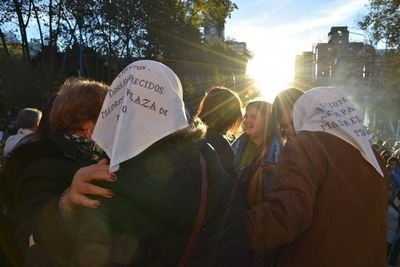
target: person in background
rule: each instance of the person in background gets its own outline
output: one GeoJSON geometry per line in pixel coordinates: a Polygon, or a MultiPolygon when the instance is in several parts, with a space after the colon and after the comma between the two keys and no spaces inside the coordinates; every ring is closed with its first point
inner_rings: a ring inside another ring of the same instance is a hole
{"type": "MultiPolygon", "coordinates": [[[[246,266],[248,249],[244,202],[235,185],[236,181],[223,167],[216,153],[209,144],[198,142],[204,136],[206,128],[199,119],[189,122],[186,116],[183,100],[183,90],[179,79],[171,69],[159,62],[148,60],[141,60],[132,63],[122,70],[110,87],[110,93],[105,100],[92,137],[110,155],[110,170],[115,172],[118,179],[113,183],[100,182],[95,184],[113,191],[113,197],[102,201],[96,209],[80,209],[81,226],[78,244],[72,262],[73,266],[246,266]],[[123,83],[133,76],[139,82],[123,83]],[[119,99],[123,99],[117,108],[114,104],[119,99]],[[142,85],[152,85],[152,91],[142,85]]],[[[70,197],[68,193],[64,197],[66,205],[70,197]]]]}
{"type": "Polygon", "coordinates": [[[400,168],[399,159],[392,154],[387,160],[387,164],[386,167],[388,171],[390,179],[391,189],[391,195],[389,203],[388,212],[388,240],[387,238],[388,246],[388,263],[391,265],[396,265],[398,256],[400,249],[400,240],[399,229],[400,215],[399,217],[400,209],[400,201],[399,197],[400,193],[399,191],[400,187],[400,168]]]}
{"type": "Polygon", "coordinates": [[[14,208],[13,204],[14,192],[16,181],[16,173],[21,169],[19,156],[25,157],[25,154],[17,153],[17,156],[14,156],[16,148],[21,144],[23,139],[37,132],[42,118],[42,113],[40,110],[31,108],[25,108],[18,113],[17,120],[17,125],[19,128],[16,135],[9,136],[5,144],[1,161],[2,165],[0,176],[0,206],[1,210],[0,215],[0,227],[1,231],[0,236],[0,249],[1,249],[12,266],[18,267],[23,265],[23,258],[17,243],[16,238],[15,218],[13,218],[13,212],[14,208]]]}
{"type": "Polygon", "coordinates": [[[196,116],[202,120],[207,126],[207,133],[204,140],[210,144],[216,151],[220,158],[225,169],[234,174],[234,167],[233,163],[234,157],[233,152],[230,146],[230,140],[237,135],[242,119],[242,104],[240,99],[236,93],[231,90],[224,87],[213,87],[203,98],[200,103],[196,116]]]}
{"type": "Polygon", "coordinates": [[[246,105],[246,109],[243,121],[243,125],[244,133],[240,136],[232,143],[232,147],[234,154],[234,165],[237,172],[247,199],[248,207],[252,207],[261,203],[263,199],[274,166],[277,162],[282,144],[276,131],[275,124],[271,117],[271,104],[265,101],[259,100],[253,100],[246,105]]]}
{"type": "Polygon", "coordinates": [[[296,88],[288,88],[279,93],[275,98],[273,102],[272,115],[273,119],[278,125],[283,143],[286,143],[290,137],[295,135],[294,129],[292,125],[292,108],[286,108],[289,107],[293,107],[298,98],[300,98],[304,93],[303,91],[296,88]]]}
{"type": "Polygon", "coordinates": [[[396,199],[396,195],[397,193],[400,189],[400,168],[399,159],[396,159],[398,158],[392,156],[387,159],[387,163],[386,167],[388,171],[390,179],[391,189],[391,201],[393,201],[396,199]]]}
{"type": "Polygon", "coordinates": [[[388,175],[378,154],[373,151],[357,110],[348,98],[338,89],[331,87],[318,87],[299,95],[297,100],[288,100],[287,92],[282,92],[274,103],[280,102],[275,108],[280,108],[274,114],[286,114],[277,118],[281,126],[281,131],[287,139],[272,177],[264,202],[248,211],[248,224],[252,247],[268,249],[281,245],[276,262],[276,267],[297,266],[312,267],[323,266],[328,267],[347,266],[382,267],[386,266],[387,241],[387,210],[389,195],[388,175]]]}
{"type": "Polygon", "coordinates": [[[7,213],[12,211],[14,208],[13,202],[16,182],[16,178],[21,170],[23,165],[24,167],[27,162],[35,158],[36,153],[40,154],[39,150],[34,153],[30,153],[30,148],[25,152],[25,148],[29,147],[24,145],[28,143],[40,141],[41,139],[46,137],[50,133],[49,124],[49,119],[48,119],[52,104],[54,100],[55,96],[52,96],[46,104],[42,109],[43,111],[41,119],[37,130],[33,132],[22,137],[14,147],[12,152],[5,158],[4,163],[4,167],[0,173],[0,198],[2,202],[3,208],[3,213],[7,214],[7,213]],[[19,148],[20,146],[25,146],[21,149],[19,148]]]}
{"type": "Polygon", "coordinates": [[[393,146],[392,149],[393,152],[391,156],[400,159],[400,141],[396,141],[393,146]]]}
{"type": "Polygon", "coordinates": [[[399,239],[399,235],[400,209],[399,211],[400,204],[400,200],[398,196],[400,192],[396,192],[394,199],[389,201],[387,216],[388,225],[387,238],[387,248],[388,262],[393,265],[395,265],[397,261],[397,255],[395,255],[399,253],[399,243],[398,245],[399,239]]]}
{"type": "Polygon", "coordinates": [[[38,141],[42,138],[46,137],[51,131],[49,117],[52,106],[53,103],[57,95],[57,93],[53,93],[48,99],[42,108],[43,111],[42,116],[37,130],[34,132],[25,136],[19,141],[17,145],[14,149],[17,149],[18,146],[28,143],[38,141]]]}
{"type": "Polygon", "coordinates": [[[3,155],[6,156],[10,153],[20,140],[25,136],[36,131],[38,128],[41,119],[42,113],[40,110],[32,108],[25,108],[20,110],[17,116],[16,123],[18,129],[17,134],[9,136],[6,141],[4,147],[3,151],[3,155]]]}
{"type": "Polygon", "coordinates": [[[388,150],[385,149],[380,152],[380,157],[384,160],[382,161],[387,162],[389,158],[390,158],[392,153],[388,150]]]}
{"type": "MultiPolygon", "coordinates": [[[[231,145],[234,152],[234,165],[236,169],[243,193],[246,197],[247,209],[259,204],[263,201],[267,187],[275,165],[278,159],[280,151],[282,145],[276,130],[275,124],[271,118],[271,104],[265,101],[257,100],[252,100],[246,106],[246,110],[243,122],[244,133],[231,145]]],[[[272,250],[255,250],[250,252],[251,261],[250,266],[272,266],[274,259],[275,252],[272,250]]]]}
{"type": "Polygon", "coordinates": [[[38,139],[21,145],[13,152],[14,156],[19,158],[19,170],[15,177],[16,183],[12,205],[13,209],[10,215],[16,222],[19,244],[25,257],[25,266],[58,266],[69,265],[69,261],[74,249],[76,236],[73,235],[74,218],[65,218],[63,210],[59,208],[59,199],[66,190],[75,196],[76,206],[86,206],[92,204],[86,195],[99,195],[106,198],[112,194],[107,190],[99,189],[88,182],[95,178],[85,176],[85,166],[94,165],[89,168],[101,169],[97,173],[96,178],[113,181],[106,164],[106,155],[90,138],[104,99],[110,87],[100,82],[88,80],[68,79],[61,85],[53,103],[49,116],[50,128],[46,135],[41,135],[38,139]],[[83,175],[85,179],[73,177],[83,175]]]}

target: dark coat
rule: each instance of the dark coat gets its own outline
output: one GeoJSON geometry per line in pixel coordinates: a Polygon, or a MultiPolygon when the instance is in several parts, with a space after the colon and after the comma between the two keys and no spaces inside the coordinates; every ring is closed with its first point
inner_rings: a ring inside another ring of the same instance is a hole
{"type": "MultiPolygon", "coordinates": [[[[17,241],[17,235],[18,223],[15,212],[14,194],[18,177],[24,168],[33,161],[51,152],[47,151],[48,145],[45,149],[40,143],[35,142],[28,145],[20,146],[17,145],[6,157],[4,167],[0,174],[0,196],[2,208],[1,209],[2,214],[0,216],[0,240],[1,246],[6,255],[15,267],[19,266],[23,266],[23,252],[17,241]]],[[[26,248],[26,244],[24,244],[24,251],[26,248]]]]}
{"type": "Polygon", "coordinates": [[[33,260],[36,266],[47,266],[39,263],[43,257],[43,262],[49,262],[48,256],[61,264],[69,262],[75,246],[77,229],[75,229],[73,224],[66,224],[59,212],[58,206],[58,202],[61,195],[70,185],[75,172],[80,168],[95,163],[87,158],[87,155],[70,143],[65,140],[62,133],[54,133],[48,137],[44,138],[39,141],[22,145],[19,149],[15,151],[15,157],[23,160],[13,164],[18,164],[21,169],[17,174],[16,178],[15,197],[15,207],[14,218],[16,218],[18,230],[18,238],[20,245],[25,252],[28,248],[28,238],[32,233],[35,241],[41,248],[36,247],[34,251],[39,251],[42,249],[41,253],[33,253],[29,251],[26,265],[30,265],[30,261],[33,260]],[[23,156],[19,153],[25,153],[23,156]]]}
{"type": "Polygon", "coordinates": [[[209,143],[213,148],[216,152],[219,157],[221,162],[223,166],[232,176],[236,177],[236,174],[234,166],[234,154],[229,142],[228,141],[225,137],[217,132],[216,131],[208,130],[206,135],[204,139],[199,142],[209,143]]]}
{"type": "MultiPolygon", "coordinates": [[[[136,157],[122,164],[117,174],[118,180],[113,184],[101,184],[110,188],[115,194],[112,199],[103,201],[97,210],[88,209],[82,214],[88,221],[81,231],[80,238],[74,259],[78,266],[102,266],[106,262],[110,266],[176,266],[181,255],[192,232],[199,205],[201,182],[199,155],[199,149],[192,144],[172,144],[163,142],[148,149],[136,157]]],[[[245,224],[245,209],[243,200],[235,186],[235,180],[223,169],[214,149],[204,144],[201,149],[207,164],[208,186],[208,199],[205,220],[188,266],[246,266],[248,249],[247,234],[245,224]]]]}
{"type": "MultiPolygon", "coordinates": [[[[25,145],[19,145],[20,141],[10,153],[8,153],[4,160],[4,167],[0,174],[0,197],[2,201],[3,207],[3,212],[7,215],[12,215],[14,208],[14,196],[17,179],[18,175],[22,172],[23,168],[29,164],[37,159],[49,154],[53,152],[48,150],[53,148],[50,146],[45,146],[40,142],[31,142],[25,145]]],[[[29,136],[40,136],[33,132],[32,134],[25,136],[22,140],[29,136]]]]}

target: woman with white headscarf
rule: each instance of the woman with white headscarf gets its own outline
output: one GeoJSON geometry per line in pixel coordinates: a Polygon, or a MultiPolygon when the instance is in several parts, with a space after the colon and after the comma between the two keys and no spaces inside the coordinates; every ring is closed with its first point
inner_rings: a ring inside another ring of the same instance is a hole
{"type": "Polygon", "coordinates": [[[326,267],[349,266],[386,267],[386,215],[389,192],[387,174],[384,169],[384,165],[373,152],[359,115],[354,105],[339,89],[327,87],[321,87],[307,91],[295,101],[287,101],[292,104],[282,104],[279,119],[281,128],[289,138],[281,154],[264,203],[254,208],[248,213],[250,234],[253,247],[272,248],[282,244],[275,266],[322,266],[326,267]]]}
{"type": "Polygon", "coordinates": [[[97,199],[101,205],[95,209],[82,209],[80,218],[83,223],[72,264],[78,266],[184,266],[247,266],[247,234],[245,224],[245,211],[242,199],[236,188],[235,181],[223,168],[214,150],[209,145],[200,145],[197,141],[205,134],[205,129],[199,121],[189,123],[185,111],[182,95],[182,88],[179,79],[171,69],[160,63],[148,60],[134,62],[125,68],[114,81],[104,103],[92,137],[106,152],[110,159],[110,169],[117,175],[117,180],[113,183],[100,182],[96,184],[113,191],[112,199],[97,199]]]}

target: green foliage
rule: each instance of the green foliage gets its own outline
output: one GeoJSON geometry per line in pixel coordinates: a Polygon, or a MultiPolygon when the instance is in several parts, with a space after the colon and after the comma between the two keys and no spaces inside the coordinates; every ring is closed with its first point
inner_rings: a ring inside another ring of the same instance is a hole
{"type": "Polygon", "coordinates": [[[358,23],[361,29],[371,31],[373,37],[377,44],[380,40],[381,41],[385,42],[388,48],[395,48],[400,50],[400,0],[370,0],[369,7],[370,10],[368,14],[361,19],[358,23]]]}
{"type": "Polygon", "coordinates": [[[223,29],[226,20],[237,7],[231,0],[53,0],[2,0],[0,4],[0,28],[4,31],[5,22],[14,23],[16,31],[22,31],[30,24],[39,29],[36,36],[29,36],[40,40],[42,52],[31,59],[26,53],[27,38],[22,41],[22,46],[11,48],[11,58],[6,58],[5,49],[0,52],[1,77],[0,90],[0,101],[6,109],[20,107],[37,101],[36,107],[67,77],[78,75],[81,35],[84,49],[84,65],[86,77],[110,83],[115,76],[124,66],[137,59],[152,59],[161,61],[171,67],[181,79],[185,89],[185,97],[189,104],[195,106],[206,90],[216,84],[230,87],[237,90],[246,90],[240,86],[246,83],[245,70],[247,62],[250,57],[250,53],[238,54],[223,42],[216,44],[206,44],[204,38],[204,29],[212,25],[219,30],[223,29]],[[27,99],[22,98],[18,99],[17,95],[26,95],[27,99]],[[21,63],[24,59],[28,63],[21,63]],[[12,67],[6,69],[11,63],[12,67]],[[17,6],[21,9],[17,12],[17,6]]]}
{"type": "MultiPolygon", "coordinates": [[[[20,45],[12,44],[7,46],[10,54],[10,56],[14,57],[14,58],[22,60],[23,57],[23,53],[20,45]]],[[[0,58],[5,58],[7,56],[4,52],[4,50],[0,50],[0,58]]]]}
{"type": "Polygon", "coordinates": [[[382,75],[384,82],[383,87],[390,89],[394,88],[399,89],[400,79],[400,0],[370,0],[369,7],[369,13],[362,18],[358,23],[361,29],[365,30],[371,34],[376,44],[383,41],[386,45],[386,50],[385,61],[383,67],[382,75]]]}

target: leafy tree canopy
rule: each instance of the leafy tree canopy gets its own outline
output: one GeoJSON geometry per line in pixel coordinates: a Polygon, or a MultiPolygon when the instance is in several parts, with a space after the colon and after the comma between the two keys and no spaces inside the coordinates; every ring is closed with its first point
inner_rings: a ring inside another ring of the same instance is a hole
{"type": "Polygon", "coordinates": [[[88,78],[110,82],[124,66],[136,59],[154,59],[162,62],[174,69],[183,82],[190,100],[195,105],[198,98],[212,85],[222,85],[235,87],[243,81],[247,60],[251,57],[249,52],[239,53],[234,51],[222,40],[220,44],[210,45],[205,42],[204,31],[211,25],[219,31],[223,30],[226,20],[237,7],[231,0],[57,0],[0,0],[0,41],[4,36],[4,32],[10,30],[9,25],[14,25],[13,30],[21,35],[20,57],[15,57],[15,47],[11,51],[5,42],[0,43],[3,48],[0,56],[8,60],[0,60],[0,68],[13,70],[2,73],[8,76],[0,80],[0,105],[7,109],[23,107],[30,100],[38,100],[47,96],[68,76],[77,75],[80,64],[79,55],[83,52],[84,75],[88,78]],[[37,39],[42,51],[37,55],[31,55],[29,47],[32,38],[37,39]],[[24,103],[18,97],[24,90],[27,97],[24,103]],[[36,31],[31,31],[32,26],[36,31]]]}
{"type": "Polygon", "coordinates": [[[382,41],[386,43],[388,48],[394,48],[400,50],[400,0],[370,0],[369,5],[369,13],[362,18],[358,23],[361,29],[371,32],[372,35],[376,43],[382,41]]]}

